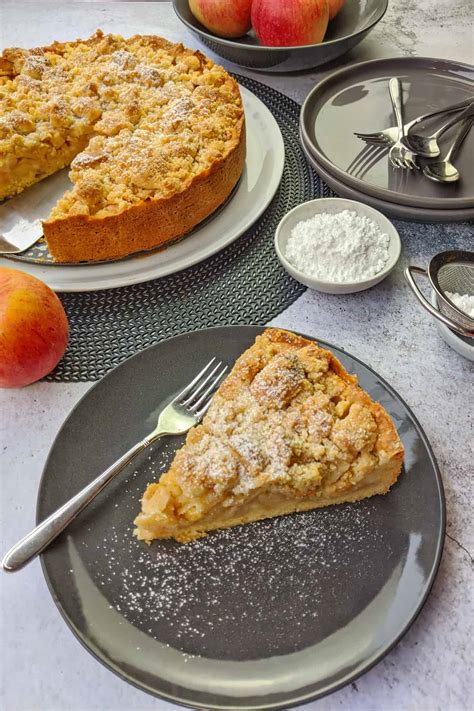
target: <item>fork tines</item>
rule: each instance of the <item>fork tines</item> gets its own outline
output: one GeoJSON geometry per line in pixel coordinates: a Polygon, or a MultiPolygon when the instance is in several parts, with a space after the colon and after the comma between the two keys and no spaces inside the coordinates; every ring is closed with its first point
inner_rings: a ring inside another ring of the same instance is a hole
{"type": "Polygon", "coordinates": [[[175,399],[180,405],[196,415],[202,416],[209,406],[211,401],[211,395],[218,386],[229,367],[218,360],[214,357],[209,362],[198,374],[179,394],[175,399]]]}
{"type": "Polygon", "coordinates": [[[381,132],[369,133],[362,133],[354,132],[355,136],[368,143],[376,144],[385,144],[391,142],[388,136],[383,135],[381,132]]]}

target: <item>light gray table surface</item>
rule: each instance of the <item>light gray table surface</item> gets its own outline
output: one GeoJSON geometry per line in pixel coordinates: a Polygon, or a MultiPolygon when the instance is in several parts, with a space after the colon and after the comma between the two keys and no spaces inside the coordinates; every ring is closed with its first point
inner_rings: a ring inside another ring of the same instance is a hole
{"type": "MultiPolygon", "coordinates": [[[[419,227],[408,237],[402,228],[403,254],[395,273],[378,287],[353,296],[335,297],[308,291],[271,323],[335,342],[368,363],[391,383],[413,410],[428,435],[441,468],[447,497],[448,523],[446,544],[440,570],[430,597],[417,621],[399,644],[379,665],[348,687],[307,707],[316,711],[423,710],[463,711],[472,708],[472,641],[474,636],[472,597],[472,465],[473,366],[443,343],[431,319],[418,307],[403,280],[402,269],[408,262],[425,265],[434,254],[445,249],[472,247],[473,233],[467,226],[452,225],[447,229],[419,227]]],[[[48,592],[37,561],[15,575],[0,574],[1,608],[0,653],[0,709],[7,711],[133,711],[173,707],[132,688],[103,667],[78,643],[62,621],[48,592]]],[[[0,391],[1,463],[1,551],[5,550],[33,525],[38,482],[47,453],[66,415],[92,384],[59,384],[42,382],[24,389],[0,391]]],[[[100,3],[20,2],[0,1],[0,46],[37,46],[57,39],[84,37],[98,28],[124,34],[138,32],[157,33],[197,48],[200,44],[176,19],[169,3],[100,3]]],[[[472,12],[469,0],[392,0],[384,21],[354,50],[341,60],[341,65],[358,60],[399,55],[435,56],[472,62],[472,12]]],[[[329,69],[297,76],[260,74],[255,77],[301,102],[317,79],[329,69]]],[[[250,74],[228,64],[231,69],[250,74]]]]}

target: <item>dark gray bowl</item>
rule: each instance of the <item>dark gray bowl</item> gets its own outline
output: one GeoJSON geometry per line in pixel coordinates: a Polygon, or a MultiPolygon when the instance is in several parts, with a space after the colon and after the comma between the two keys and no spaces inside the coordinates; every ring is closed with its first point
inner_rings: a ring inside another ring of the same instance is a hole
{"type": "Polygon", "coordinates": [[[230,40],[218,37],[210,32],[199,23],[190,11],[188,0],[173,0],[173,7],[179,19],[208,47],[216,54],[239,65],[259,71],[274,72],[287,72],[305,70],[327,63],[347,52],[360,42],[381,19],[387,10],[388,0],[346,0],[346,4],[334,20],[330,22],[324,41],[320,44],[290,47],[269,47],[260,45],[252,31],[240,38],[230,40]]]}

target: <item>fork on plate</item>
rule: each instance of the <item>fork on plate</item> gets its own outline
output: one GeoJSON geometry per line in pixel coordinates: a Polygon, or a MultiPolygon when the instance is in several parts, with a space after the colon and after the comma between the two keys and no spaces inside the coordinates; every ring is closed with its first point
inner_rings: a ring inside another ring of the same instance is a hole
{"type": "Polygon", "coordinates": [[[400,80],[396,77],[392,77],[389,82],[389,92],[397,123],[398,131],[397,141],[391,147],[389,153],[389,158],[390,162],[394,168],[402,168],[411,170],[419,167],[416,161],[417,154],[407,147],[404,142],[406,138],[403,121],[402,94],[402,89],[400,80]]]}
{"type": "Polygon", "coordinates": [[[5,571],[12,572],[22,568],[50,545],[57,537],[77,516],[105,487],[113,479],[139,454],[159,438],[168,435],[176,435],[183,434],[200,422],[210,405],[213,393],[221,381],[228,367],[213,357],[210,362],[201,370],[191,382],[186,385],[160,413],[155,429],[132,447],[113,464],[62,506],[49,516],[8,551],[2,561],[2,566],[5,571]]]}
{"type": "MultiPolygon", "coordinates": [[[[369,144],[380,144],[389,145],[396,142],[398,138],[398,127],[394,126],[380,131],[366,133],[358,132],[353,132],[357,137],[369,144]]],[[[444,114],[449,114],[465,108],[474,100],[474,96],[456,104],[429,112],[418,117],[403,125],[405,135],[408,135],[412,128],[422,122],[436,116],[444,114]]]]}

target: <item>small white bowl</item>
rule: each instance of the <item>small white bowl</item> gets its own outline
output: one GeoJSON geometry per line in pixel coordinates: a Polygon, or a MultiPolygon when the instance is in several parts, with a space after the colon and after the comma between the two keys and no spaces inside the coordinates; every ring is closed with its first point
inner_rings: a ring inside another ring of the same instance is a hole
{"type": "Polygon", "coordinates": [[[388,218],[378,211],[360,202],[338,198],[320,198],[300,204],[285,215],[279,224],[275,233],[275,247],[278,258],[282,265],[293,278],[310,288],[326,293],[337,294],[347,294],[365,290],[375,285],[384,279],[394,268],[399,258],[401,251],[401,242],[397,231],[388,218]],[[319,213],[339,213],[346,209],[355,212],[359,215],[368,217],[379,227],[382,233],[386,233],[389,237],[389,256],[385,268],[370,279],[347,282],[334,282],[319,280],[296,269],[288,260],[285,255],[287,243],[293,229],[300,221],[309,219],[319,213]]]}

